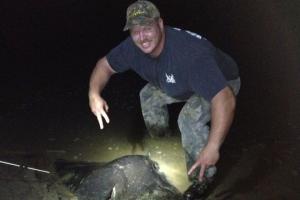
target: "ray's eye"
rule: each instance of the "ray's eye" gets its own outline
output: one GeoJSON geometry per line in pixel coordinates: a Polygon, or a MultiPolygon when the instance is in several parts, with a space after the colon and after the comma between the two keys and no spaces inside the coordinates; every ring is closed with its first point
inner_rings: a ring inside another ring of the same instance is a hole
{"type": "Polygon", "coordinates": [[[157,162],[153,161],[152,163],[153,169],[157,170],[158,171],[159,170],[159,166],[157,162]]]}

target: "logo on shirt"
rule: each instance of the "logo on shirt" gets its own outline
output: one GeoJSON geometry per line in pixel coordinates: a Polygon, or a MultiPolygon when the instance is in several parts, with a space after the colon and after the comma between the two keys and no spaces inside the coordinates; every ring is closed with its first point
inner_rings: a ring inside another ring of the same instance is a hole
{"type": "Polygon", "coordinates": [[[165,73],[166,78],[166,82],[169,83],[175,84],[176,82],[176,81],[173,74],[167,75],[169,74],[165,73]]]}

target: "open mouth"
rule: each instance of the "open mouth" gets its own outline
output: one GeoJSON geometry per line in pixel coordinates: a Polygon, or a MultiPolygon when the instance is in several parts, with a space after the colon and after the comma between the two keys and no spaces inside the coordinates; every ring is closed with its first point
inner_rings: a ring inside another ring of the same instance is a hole
{"type": "Polygon", "coordinates": [[[143,48],[149,48],[150,46],[150,42],[148,41],[144,42],[142,42],[141,45],[143,48]]]}

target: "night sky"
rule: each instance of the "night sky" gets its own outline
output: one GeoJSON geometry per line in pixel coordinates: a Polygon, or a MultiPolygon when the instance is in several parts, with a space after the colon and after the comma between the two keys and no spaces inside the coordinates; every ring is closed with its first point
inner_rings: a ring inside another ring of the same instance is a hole
{"type": "MultiPolygon", "coordinates": [[[[96,131],[99,126],[89,110],[87,93],[89,77],[96,62],[121,41],[127,37],[128,33],[122,31],[125,21],[125,10],[132,1],[124,0],[112,1],[102,0],[38,0],[19,1],[13,0],[0,0],[0,129],[1,149],[27,144],[35,144],[37,149],[43,149],[39,142],[34,143],[29,139],[35,134],[46,138],[54,132],[64,132],[61,134],[75,134],[83,129],[96,131]]],[[[266,172],[277,164],[273,157],[280,157],[289,169],[299,169],[300,151],[299,145],[300,111],[300,1],[296,0],[283,1],[275,0],[246,0],[204,1],[199,0],[179,1],[163,0],[165,1],[152,1],[160,8],[165,24],[197,32],[206,37],[218,47],[232,56],[238,63],[242,82],[242,86],[238,99],[236,118],[232,128],[234,134],[226,140],[225,147],[238,151],[249,147],[254,143],[264,144],[264,148],[257,153],[259,160],[268,159],[264,163],[267,169],[262,170],[266,172]]],[[[138,99],[138,92],[146,83],[131,71],[120,75],[115,75],[103,94],[110,103],[111,119],[124,118],[129,115],[134,115],[133,119],[125,119],[124,130],[132,129],[136,121],[143,126],[138,99]]],[[[248,177],[246,184],[254,187],[257,182],[248,177]]],[[[293,185],[299,185],[299,170],[293,180],[293,185]]],[[[112,122],[109,127],[119,126],[112,122]]],[[[257,175],[258,169],[254,169],[253,173],[257,175]]]]}

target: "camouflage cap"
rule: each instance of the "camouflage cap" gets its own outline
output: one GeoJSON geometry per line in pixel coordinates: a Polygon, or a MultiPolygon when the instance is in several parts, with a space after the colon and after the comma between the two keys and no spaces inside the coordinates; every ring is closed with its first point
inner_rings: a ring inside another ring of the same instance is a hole
{"type": "Polygon", "coordinates": [[[143,0],[138,0],[130,5],[127,9],[126,18],[126,24],[123,30],[126,31],[135,25],[145,25],[150,24],[154,20],[160,17],[160,15],[159,11],[155,5],[149,1],[143,0]]]}

